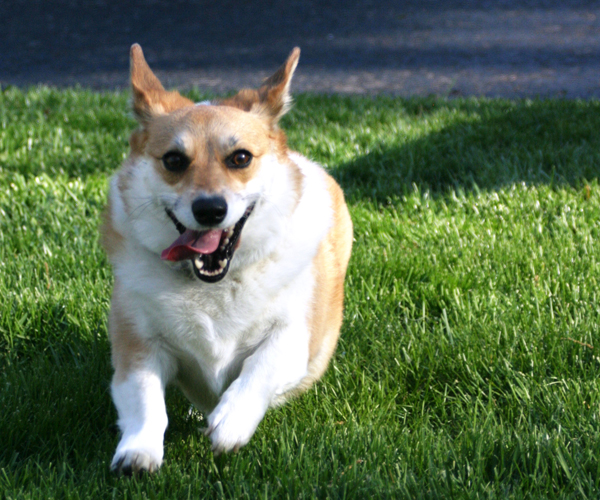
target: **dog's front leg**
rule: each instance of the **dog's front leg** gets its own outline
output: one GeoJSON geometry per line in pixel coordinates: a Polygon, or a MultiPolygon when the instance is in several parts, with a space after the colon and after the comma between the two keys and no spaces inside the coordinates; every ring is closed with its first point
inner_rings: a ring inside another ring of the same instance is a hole
{"type": "Polygon", "coordinates": [[[208,428],[206,432],[212,442],[212,448],[215,454],[238,449],[249,441],[266,412],[276,397],[295,387],[306,374],[308,361],[308,336],[306,325],[301,327],[288,327],[272,333],[255,352],[244,361],[240,375],[232,383],[223,394],[218,404],[208,417],[208,428]]]}
{"type": "Polygon", "coordinates": [[[124,380],[116,380],[116,375],[111,387],[113,399],[119,415],[118,425],[123,432],[110,468],[114,471],[126,474],[143,471],[153,472],[159,468],[162,463],[163,455],[163,437],[168,423],[164,399],[164,385],[160,375],[154,369],[141,369],[129,373],[124,380]]]}
{"type": "Polygon", "coordinates": [[[127,297],[116,279],[109,323],[113,364],[115,371],[111,386],[112,397],[119,416],[118,422],[122,435],[111,465],[113,471],[126,474],[141,471],[152,472],[160,467],[163,457],[163,440],[168,421],[164,398],[164,389],[172,370],[173,363],[164,349],[156,342],[149,342],[140,332],[141,327],[131,317],[131,309],[125,311],[122,305],[127,297]]]}

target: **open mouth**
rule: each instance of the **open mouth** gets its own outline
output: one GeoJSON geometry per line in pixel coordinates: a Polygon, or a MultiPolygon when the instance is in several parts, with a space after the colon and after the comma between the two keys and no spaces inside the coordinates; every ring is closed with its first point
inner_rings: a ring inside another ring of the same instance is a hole
{"type": "Polygon", "coordinates": [[[244,214],[236,224],[224,229],[211,229],[204,231],[197,231],[186,228],[176,217],[172,211],[167,208],[164,209],[181,235],[166,249],[161,254],[161,259],[175,262],[185,260],[191,260],[194,273],[200,280],[211,283],[217,282],[224,278],[228,271],[232,257],[238,245],[240,236],[244,225],[254,208],[254,203],[246,209],[244,214]]]}

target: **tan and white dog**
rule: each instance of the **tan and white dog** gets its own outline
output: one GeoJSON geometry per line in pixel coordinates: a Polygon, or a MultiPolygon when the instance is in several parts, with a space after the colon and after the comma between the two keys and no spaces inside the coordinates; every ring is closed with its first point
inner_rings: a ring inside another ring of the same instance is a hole
{"type": "Polygon", "coordinates": [[[243,90],[227,100],[195,104],[176,92],[167,92],[147,65],[139,44],[131,47],[131,76],[133,109],[140,126],[130,137],[130,155],[112,180],[103,229],[103,243],[111,260],[115,277],[109,324],[114,370],[112,393],[122,433],[111,468],[122,473],[157,470],[163,459],[163,436],[168,423],[164,397],[166,384],[176,383],[196,407],[207,414],[207,432],[216,453],[238,449],[249,441],[268,408],[307,388],[324,373],[339,337],[343,308],[343,284],[352,244],[352,225],[341,189],[320,166],[289,150],[278,122],[290,105],[289,85],[301,51],[294,49],[284,65],[257,90],[243,90]]]}

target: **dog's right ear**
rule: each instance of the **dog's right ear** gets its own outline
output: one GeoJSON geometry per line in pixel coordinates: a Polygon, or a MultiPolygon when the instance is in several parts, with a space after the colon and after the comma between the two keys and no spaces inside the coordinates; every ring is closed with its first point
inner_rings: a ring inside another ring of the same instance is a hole
{"type": "Polygon", "coordinates": [[[152,71],[145,60],[141,46],[138,44],[133,44],[130,50],[130,66],[131,82],[133,97],[133,110],[136,117],[143,126],[153,117],[162,114],[168,113],[177,109],[188,106],[193,106],[193,102],[182,96],[177,92],[169,92],[165,90],[161,83],[152,71]]]}

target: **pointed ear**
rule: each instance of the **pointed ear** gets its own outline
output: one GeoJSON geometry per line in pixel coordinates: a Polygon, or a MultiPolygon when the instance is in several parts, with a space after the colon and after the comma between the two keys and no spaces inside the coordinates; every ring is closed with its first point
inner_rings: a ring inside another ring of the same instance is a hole
{"type": "Polygon", "coordinates": [[[283,65],[271,76],[265,80],[263,84],[258,90],[260,108],[270,116],[275,124],[290,108],[292,101],[290,90],[291,81],[299,60],[300,55],[300,51],[299,47],[295,47],[292,51],[283,65]]]}
{"type": "Polygon", "coordinates": [[[136,117],[142,125],[148,122],[148,120],[155,116],[173,111],[182,107],[193,105],[193,102],[183,97],[178,92],[169,92],[165,91],[161,83],[152,71],[145,60],[141,46],[138,44],[133,44],[130,50],[130,69],[133,98],[133,110],[136,117]]]}
{"type": "Polygon", "coordinates": [[[297,47],[292,51],[287,60],[271,77],[267,78],[259,89],[242,89],[234,96],[222,101],[221,104],[257,114],[266,118],[271,121],[272,125],[276,125],[279,119],[289,110],[292,100],[289,92],[291,80],[299,59],[300,53],[300,49],[297,47]]]}

